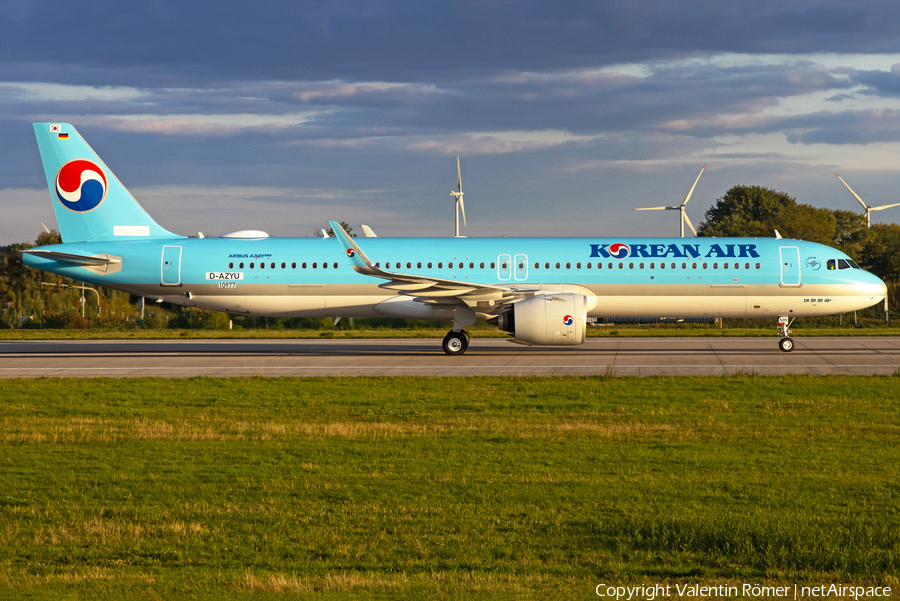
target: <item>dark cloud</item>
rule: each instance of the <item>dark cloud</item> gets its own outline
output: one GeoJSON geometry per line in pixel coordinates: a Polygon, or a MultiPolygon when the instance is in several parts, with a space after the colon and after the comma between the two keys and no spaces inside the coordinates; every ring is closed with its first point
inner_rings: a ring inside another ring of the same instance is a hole
{"type": "Polygon", "coordinates": [[[891,109],[851,111],[838,113],[823,111],[797,117],[780,120],[780,126],[787,136],[788,141],[798,144],[812,144],[821,143],[837,145],[855,144],[862,145],[878,142],[900,142],[900,111],[891,109]]]}
{"type": "Polygon", "coordinates": [[[880,96],[893,97],[900,96],[900,65],[896,65],[889,71],[867,70],[857,71],[851,74],[851,79],[855,83],[864,87],[863,93],[880,96]]]}
{"type": "Polygon", "coordinates": [[[99,84],[115,74],[116,80],[138,86],[149,80],[172,78],[207,82],[222,79],[444,81],[514,70],[555,70],[725,52],[759,53],[876,52],[895,50],[900,17],[894,3],[884,0],[862,3],[847,0],[787,2],[768,0],[733,3],[707,0],[661,3],[656,0],[550,3],[537,0],[471,2],[375,0],[277,1],[254,4],[233,0],[183,2],[163,0],[135,3],[100,0],[89,2],[33,0],[0,15],[0,56],[4,57],[7,78],[13,70],[21,77],[99,84]]]}

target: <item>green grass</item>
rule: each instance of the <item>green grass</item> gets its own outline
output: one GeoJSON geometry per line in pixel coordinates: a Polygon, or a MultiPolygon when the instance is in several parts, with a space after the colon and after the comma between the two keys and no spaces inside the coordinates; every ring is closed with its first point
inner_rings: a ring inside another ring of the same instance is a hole
{"type": "Polygon", "coordinates": [[[897,411],[898,378],[821,377],[773,378],[747,376],[723,378],[472,378],[3,380],[0,388],[0,599],[158,598],[498,598],[590,598],[597,583],[851,582],[896,585],[900,562],[900,418],[897,411]]]}

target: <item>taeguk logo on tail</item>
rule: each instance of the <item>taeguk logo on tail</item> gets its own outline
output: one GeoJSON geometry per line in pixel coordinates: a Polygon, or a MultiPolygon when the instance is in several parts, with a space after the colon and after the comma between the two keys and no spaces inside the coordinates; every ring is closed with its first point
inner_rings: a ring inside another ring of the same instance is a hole
{"type": "Polygon", "coordinates": [[[565,315],[563,319],[563,324],[569,326],[573,324],[573,317],[570,315],[565,315]]]}
{"type": "Polygon", "coordinates": [[[350,248],[352,249],[347,249],[346,254],[349,258],[351,258],[355,257],[356,253],[354,249],[350,248]]]}
{"type": "Polygon", "coordinates": [[[107,179],[102,169],[91,161],[83,159],[76,159],[65,164],[59,171],[56,177],[55,184],[56,195],[62,205],[75,212],[87,212],[93,210],[103,202],[107,191],[107,179]]]}

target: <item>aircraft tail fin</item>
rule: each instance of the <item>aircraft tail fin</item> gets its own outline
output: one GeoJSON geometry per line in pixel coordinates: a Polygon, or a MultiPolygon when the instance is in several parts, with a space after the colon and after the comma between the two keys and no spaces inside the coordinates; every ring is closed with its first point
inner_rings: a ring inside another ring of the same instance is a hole
{"type": "Polygon", "coordinates": [[[34,129],[56,217],[63,242],[74,242],[100,240],[122,240],[148,238],[182,238],[157,224],[84,140],[73,126],[63,123],[33,123],[34,129]]]}

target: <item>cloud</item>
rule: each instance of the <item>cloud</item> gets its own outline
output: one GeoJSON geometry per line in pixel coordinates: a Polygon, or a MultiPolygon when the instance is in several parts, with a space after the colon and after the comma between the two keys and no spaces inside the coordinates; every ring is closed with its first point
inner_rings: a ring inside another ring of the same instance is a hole
{"type": "Polygon", "coordinates": [[[859,144],[863,145],[881,142],[900,142],[900,110],[892,109],[849,111],[838,113],[823,111],[782,121],[782,125],[789,141],[796,144],[818,144],[822,143],[836,145],[859,144]]]}
{"type": "Polygon", "coordinates": [[[773,0],[733,3],[699,0],[661,4],[655,0],[551,4],[537,0],[469,2],[378,0],[325,0],[311,4],[276,0],[248,8],[235,0],[130,3],[94,2],[88,4],[60,0],[17,4],[16,9],[0,13],[0,56],[24,72],[27,65],[56,69],[55,81],[85,81],[91,70],[118,71],[122,80],[140,88],[160,72],[193,81],[240,80],[444,81],[504,72],[546,71],[663,60],[730,52],[747,53],[882,52],[894,49],[898,17],[894,3],[884,0],[862,3],[843,0],[785,2],[773,0]]]}

